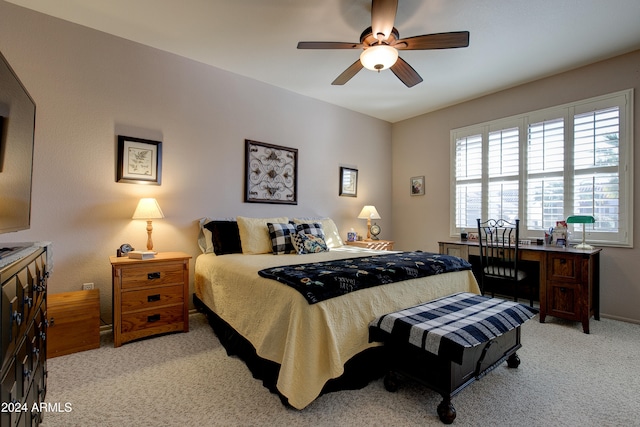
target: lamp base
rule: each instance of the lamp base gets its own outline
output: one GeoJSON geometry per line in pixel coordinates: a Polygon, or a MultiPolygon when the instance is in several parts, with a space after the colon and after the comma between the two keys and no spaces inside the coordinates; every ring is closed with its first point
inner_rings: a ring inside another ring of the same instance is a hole
{"type": "Polygon", "coordinates": [[[580,249],[589,250],[594,249],[594,247],[590,245],[583,243],[579,243],[581,244],[577,244],[574,248],[576,249],[580,249]]]}

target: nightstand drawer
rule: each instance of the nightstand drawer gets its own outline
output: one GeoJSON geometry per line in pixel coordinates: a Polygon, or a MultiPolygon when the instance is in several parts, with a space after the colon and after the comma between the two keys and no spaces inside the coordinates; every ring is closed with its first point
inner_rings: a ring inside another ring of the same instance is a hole
{"type": "Polygon", "coordinates": [[[183,304],[177,306],[146,310],[122,315],[122,321],[121,325],[122,333],[124,333],[151,328],[160,328],[167,325],[175,324],[181,329],[183,325],[184,315],[183,304]]]}
{"type": "Polygon", "coordinates": [[[345,243],[350,246],[355,246],[369,249],[380,250],[393,251],[394,242],[386,240],[361,240],[363,241],[347,242],[345,243]]]}
{"type": "Polygon", "coordinates": [[[124,313],[144,309],[150,309],[156,307],[184,303],[183,292],[183,285],[174,285],[172,286],[164,286],[134,291],[123,292],[122,297],[122,312],[124,313]]]}
{"type": "Polygon", "coordinates": [[[184,267],[183,263],[150,263],[147,265],[138,265],[128,268],[122,268],[121,272],[122,276],[122,290],[140,287],[173,284],[179,284],[183,283],[183,277],[184,267]]]}

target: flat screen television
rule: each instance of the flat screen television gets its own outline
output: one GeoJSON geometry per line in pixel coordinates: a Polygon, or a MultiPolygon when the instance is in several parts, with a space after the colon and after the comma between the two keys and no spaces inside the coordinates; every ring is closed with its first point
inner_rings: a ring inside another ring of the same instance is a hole
{"type": "Polygon", "coordinates": [[[35,121],[35,103],[0,51],[0,233],[5,233],[29,229],[31,224],[31,200],[35,121]]]}

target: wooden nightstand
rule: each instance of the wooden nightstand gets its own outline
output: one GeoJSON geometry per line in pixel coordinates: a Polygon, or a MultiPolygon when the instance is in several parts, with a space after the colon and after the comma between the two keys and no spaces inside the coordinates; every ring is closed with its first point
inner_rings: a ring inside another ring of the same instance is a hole
{"type": "Polygon", "coordinates": [[[347,245],[379,250],[385,250],[389,251],[393,250],[394,241],[382,240],[361,240],[363,241],[346,242],[347,245]]]}
{"type": "Polygon", "coordinates": [[[113,299],[113,325],[114,347],[118,347],[127,342],[137,339],[163,333],[179,331],[189,332],[188,314],[189,265],[190,255],[180,252],[165,252],[157,254],[153,259],[142,260],[111,256],[113,299]]]}

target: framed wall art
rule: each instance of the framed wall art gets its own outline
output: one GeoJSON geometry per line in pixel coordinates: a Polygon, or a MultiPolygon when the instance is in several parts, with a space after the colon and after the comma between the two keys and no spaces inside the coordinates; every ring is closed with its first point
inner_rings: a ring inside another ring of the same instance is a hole
{"type": "Polygon", "coordinates": [[[357,197],[357,185],[358,171],[359,170],[345,167],[340,167],[339,188],[339,196],[353,197],[357,197]]]}
{"type": "Polygon", "coordinates": [[[245,202],[284,204],[297,204],[298,149],[296,149],[249,140],[245,140],[245,202]]]}
{"type": "Polygon", "coordinates": [[[410,180],[410,192],[411,196],[417,196],[424,195],[425,193],[425,177],[423,176],[415,176],[417,177],[412,177],[410,180]]]}
{"type": "Polygon", "coordinates": [[[124,136],[118,135],[117,182],[159,185],[161,184],[162,148],[162,142],[124,136]]]}

